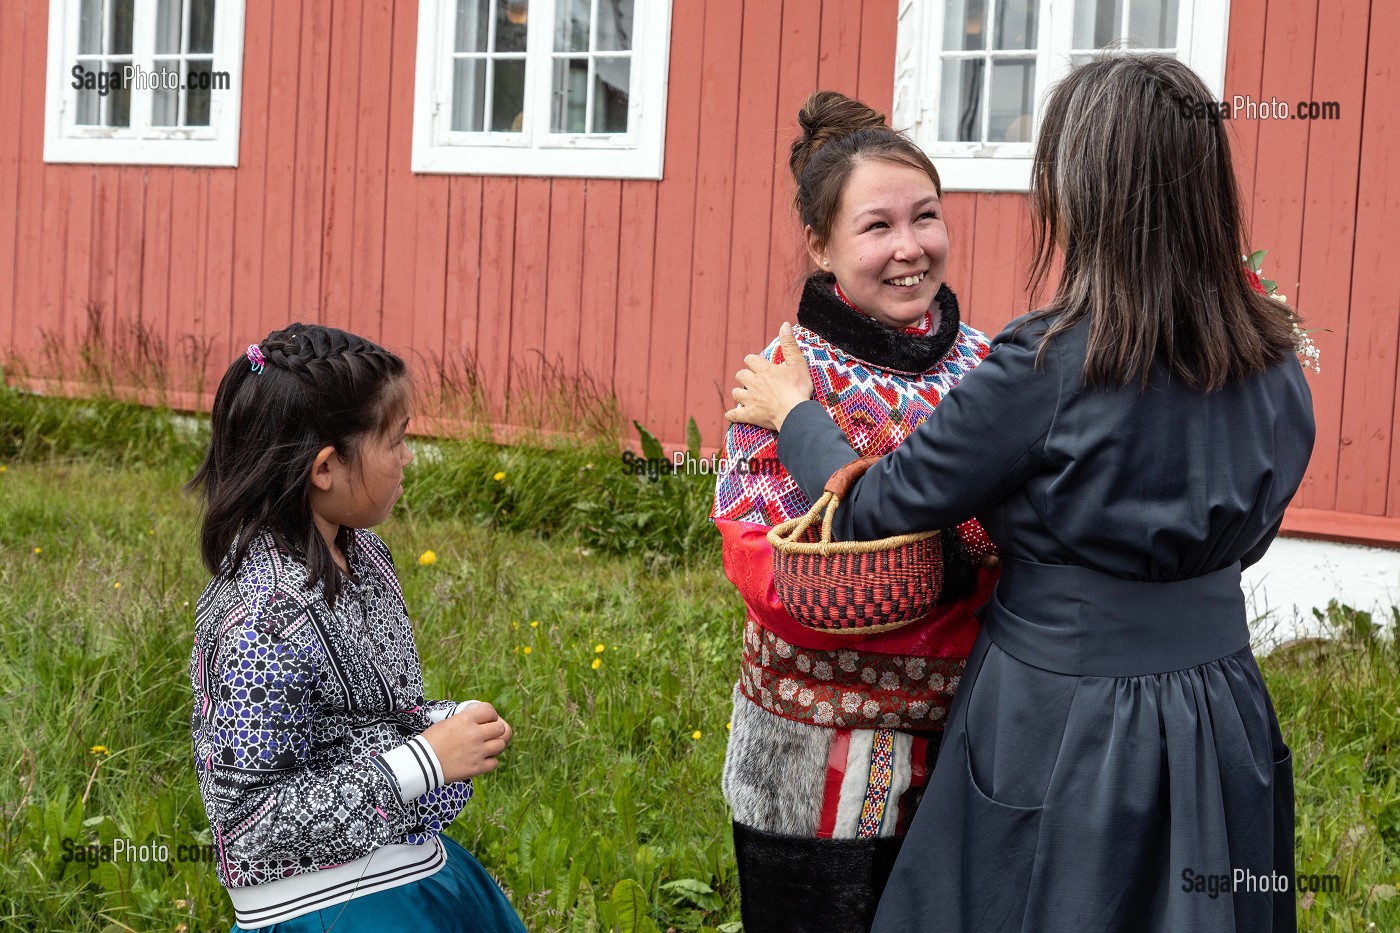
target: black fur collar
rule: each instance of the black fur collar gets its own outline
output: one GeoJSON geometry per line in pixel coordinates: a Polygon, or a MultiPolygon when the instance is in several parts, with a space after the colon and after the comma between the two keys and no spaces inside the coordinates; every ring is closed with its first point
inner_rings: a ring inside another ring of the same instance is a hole
{"type": "Polygon", "coordinates": [[[959,314],[956,296],[946,284],[941,284],[935,298],[941,310],[941,321],[936,331],[924,336],[907,334],[883,324],[846,304],[836,293],[834,274],[817,272],[806,280],[797,315],[798,323],[857,359],[880,369],[905,374],[921,374],[935,367],[955,343],[959,330],[959,314]]]}

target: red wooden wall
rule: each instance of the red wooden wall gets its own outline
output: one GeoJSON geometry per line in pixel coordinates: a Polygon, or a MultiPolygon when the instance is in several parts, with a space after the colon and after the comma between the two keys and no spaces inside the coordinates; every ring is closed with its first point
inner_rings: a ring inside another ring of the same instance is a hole
{"type": "MultiPolygon", "coordinates": [[[[802,99],[817,87],[839,88],[886,110],[891,100],[897,0],[674,0],[665,171],[662,182],[413,175],[409,163],[418,0],[355,0],[301,4],[247,0],[240,164],[236,170],[43,164],[42,152],[47,6],[38,0],[0,2],[0,126],[19,130],[0,133],[0,358],[20,359],[44,376],[44,331],[77,339],[89,301],[101,302],[112,333],[137,321],[163,338],[178,364],[183,334],[212,340],[211,375],[247,343],[293,319],[324,321],[367,334],[429,368],[465,349],[475,355],[498,421],[518,419],[543,355],[567,378],[587,374],[662,438],[678,441],[693,414],[708,445],[720,439],[733,371],[791,315],[804,265],[785,162],[802,99]]],[[[1384,273],[1383,254],[1400,211],[1400,127],[1389,119],[1400,78],[1388,49],[1400,42],[1400,7],[1385,3],[1325,4],[1320,0],[1238,0],[1232,4],[1226,94],[1340,101],[1339,122],[1239,121],[1234,125],[1236,153],[1256,247],[1270,249],[1266,270],[1321,332],[1323,374],[1312,376],[1319,428],[1316,454],[1290,526],[1307,533],[1400,543],[1400,299],[1384,273]]],[[[1027,308],[1028,204],[1021,194],[949,193],[945,203],[952,245],[948,277],[971,323],[990,332],[1027,308]]]]}

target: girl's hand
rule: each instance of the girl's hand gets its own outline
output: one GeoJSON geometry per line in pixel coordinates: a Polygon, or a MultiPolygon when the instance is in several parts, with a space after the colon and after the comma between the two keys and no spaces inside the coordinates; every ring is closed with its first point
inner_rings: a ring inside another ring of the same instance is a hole
{"type": "Polygon", "coordinates": [[[775,364],[756,354],[745,356],[744,361],[747,368],[738,372],[736,378],[740,385],[731,392],[737,407],[725,413],[729,422],[751,424],[778,431],[789,412],[800,403],[812,397],[813,385],[805,359],[796,341],[790,323],[784,322],[780,330],[779,339],[784,362],[775,364]]]}
{"type": "Polygon", "coordinates": [[[461,712],[432,725],[422,733],[437,757],[445,779],[450,782],[464,780],[493,771],[498,765],[497,758],[505,749],[513,737],[513,731],[507,722],[499,716],[491,704],[483,702],[472,704],[461,712]]]}

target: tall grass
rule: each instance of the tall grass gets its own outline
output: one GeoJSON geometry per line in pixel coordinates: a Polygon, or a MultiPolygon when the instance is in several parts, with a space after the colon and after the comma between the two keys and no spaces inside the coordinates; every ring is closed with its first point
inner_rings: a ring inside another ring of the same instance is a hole
{"type": "MultiPolygon", "coordinates": [[[[705,519],[712,482],[706,476],[634,476],[622,468],[616,440],[540,433],[535,443],[503,448],[480,435],[420,445],[401,509],[379,530],[394,549],[432,696],[492,700],[516,726],[517,738],[500,770],[480,780],[477,796],[451,829],[501,880],[532,931],[737,929],[737,888],[719,777],[743,611],[719,569],[715,536],[705,519]]],[[[232,911],[207,862],[90,863],[65,857],[64,842],[207,843],[208,831],[190,761],[188,658],[194,601],[207,579],[196,557],[194,505],[179,489],[199,459],[206,429],[202,421],[105,401],[73,402],[0,389],[0,755],[11,778],[0,787],[0,930],[227,929],[232,911]]],[[[1335,638],[1290,645],[1260,661],[1296,763],[1298,868],[1306,874],[1339,876],[1341,889],[1300,896],[1300,929],[1336,933],[1400,929],[1400,619],[1376,620],[1334,604],[1327,613],[1335,638]]]]}

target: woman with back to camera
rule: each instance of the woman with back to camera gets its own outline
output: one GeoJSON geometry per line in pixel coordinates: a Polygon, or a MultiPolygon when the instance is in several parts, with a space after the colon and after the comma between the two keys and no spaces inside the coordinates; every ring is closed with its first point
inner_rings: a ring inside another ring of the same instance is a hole
{"type": "MultiPolygon", "coordinates": [[[[1173,58],[1116,54],[1075,69],[1049,95],[1032,169],[1039,281],[1059,244],[1065,267],[1050,306],[1014,321],[994,342],[991,354],[904,444],[863,475],[837,510],[837,536],[859,540],[943,526],[977,513],[1001,552],[1002,574],[952,708],[941,757],[875,917],[878,931],[1194,931],[1252,933],[1295,929],[1294,892],[1272,893],[1257,880],[1294,876],[1292,763],[1250,646],[1239,572],[1263,556],[1304,473],[1314,438],[1310,393],[1293,352],[1292,314],[1251,289],[1241,264],[1242,220],[1225,127],[1217,120],[1186,119],[1176,101],[1211,99],[1201,79],[1173,58]],[[1194,878],[1244,878],[1223,897],[1200,892],[1194,878]]],[[[780,429],[778,456],[810,495],[855,454],[811,394],[806,372],[750,356],[729,419],[780,429]]]]}
{"type": "MultiPolygon", "coordinates": [[[[835,635],[802,628],[775,593],[768,529],[807,512],[811,503],[787,471],[763,469],[776,461],[774,431],[734,424],[727,435],[725,457],[732,466],[717,482],[713,516],[723,535],[725,570],[747,603],[743,650],[724,773],[724,793],[733,810],[744,927],[748,933],[865,931],[936,756],[944,720],[978,627],[973,612],[987,597],[994,574],[975,567],[989,545],[975,522],[941,536],[945,581],[941,606],[904,628],[865,636],[835,635]]],[[[833,91],[814,93],[801,110],[802,135],[793,143],[790,163],[810,257],[817,271],[805,280],[792,360],[806,359],[826,407],[853,446],[871,456],[892,451],[987,352],[987,338],[959,321],[957,300],[943,281],[948,249],[937,171],[922,152],[869,107],[833,91]]]]}

